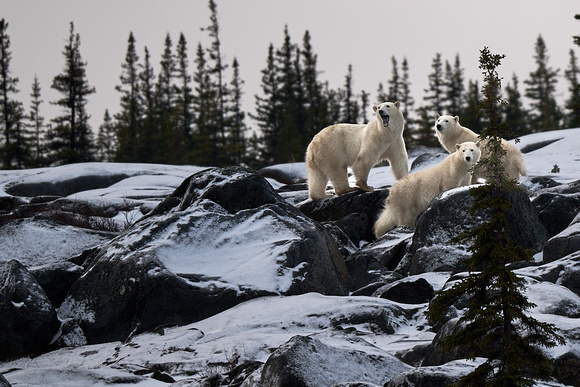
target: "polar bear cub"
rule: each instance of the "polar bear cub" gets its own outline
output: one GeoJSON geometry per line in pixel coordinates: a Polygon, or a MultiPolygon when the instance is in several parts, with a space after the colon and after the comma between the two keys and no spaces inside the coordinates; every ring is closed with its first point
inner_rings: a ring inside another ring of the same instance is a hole
{"type": "Polygon", "coordinates": [[[349,187],[347,169],[351,166],[358,188],[372,193],[373,187],[368,186],[367,181],[370,169],[384,158],[389,161],[393,175],[398,180],[408,175],[408,158],[403,137],[403,133],[405,121],[400,108],[400,102],[396,102],[386,102],[372,107],[377,117],[365,125],[342,123],[326,127],[315,136],[307,148],[306,161],[309,195],[312,200],[318,200],[332,195],[325,192],[328,181],[330,180],[337,195],[356,190],[356,187],[349,187]]]}
{"type": "MultiPolygon", "coordinates": [[[[455,145],[467,141],[478,141],[479,137],[476,133],[467,128],[460,125],[458,116],[453,117],[446,115],[442,116],[436,115],[435,129],[436,135],[441,145],[450,153],[455,152],[455,145]]],[[[525,176],[526,172],[525,166],[520,152],[517,148],[508,142],[502,139],[502,147],[506,152],[504,159],[504,168],[508,178],[518,181],[520,175],[525,176]]],[[[485,171],[477,171],[472,178],[472,183],[476,183],[480,179],[486,179],[486,175],[485,171]]],[[[485,143],[483,143],[481,148],[482,150],[482,157],[487,157],[489,153],[486,148],[485,143]]]]}
{"type": "Polygon", "coordinates": [[[417,216],[427,208],[432,200],[440,193],[453,188],[470,184],[471,178],[471,168],[478,162],[481,155],[480,144],[472,142],[466,142],[456,145],[456,151],[445,158],[440,164],[412,174],[398,181],[392,186],[388,196],[385,201],[385,206],[374,226],[375,237],[379,238],[392,228],[404,225],[414,226],[417,216]]]}

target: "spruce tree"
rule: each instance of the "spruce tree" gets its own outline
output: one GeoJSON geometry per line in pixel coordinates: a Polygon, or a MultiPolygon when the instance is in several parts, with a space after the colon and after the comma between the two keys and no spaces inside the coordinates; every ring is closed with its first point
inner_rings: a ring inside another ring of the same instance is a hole
{"type": "Polygon", "coordinates": [[[180,36],[176,50],[177,72],[176,77],[177,83],[176,112],[175,110],[178,136],[184,140],[185,144],[179,144],[179,152],[185,153],[184,145],[191,143],[193,128],[193,123],[194,119],[192,110],[193,92],[191,83],[192,79],[189,73],[189,61],[187,51],[187,43],[183,32],[180,36]]]}
{"type": "Polygon", "coordinates": [[[480,67],[484,75],[483,98],[479,108],[486,125],[480,136],[489,155],[481,160],[475,168],[485,168],[487,172],[487,184],[470,188],[470,194],[475,199],[469,213],[475,215],[488,214],[488,220],[460,235],[456,241],[472,241],[469,251],[473,254],[466,262],[470,275],[449,288],[439,292],[430,304],[427,316],[431,323],[441,322],[446,311],[461,297],[468,296],[467,307],[457,323],[462,327],[461,331],[440,341],[446,351],[458,347],[471,359],[481,356],[488,359],[471,373],[458,381],[455,386],[531,386],[535,384],[532,378],[543,378],[549,376],[550,362],[536,346],[551,347],[563,341],[552,324],[543,323],[525,313],[535,305],[528,301],[524,294],[525,280],[515,275],[511,264],[532,260],[531,253],[520,246],[514,245],[508,236],[508,225],[505,214],[510,207],[509,194],[517,189],[517,182],[507,178],[501,162],[505,154],[500,141],[509,131],[509,127],[501,121],[500,96],[501,81],[496,70],[504,56],[492,54],[486,46],[480,53],[480,67]]]}
{"type": "Polygon", "coordinates": [[[432,63],[433,72],[428,75],[429,88],[425,90],[425,95],[423,99],[426,103],[417,110],[418,116],[417,120],[416,137],[418,144],[433,147],[438,146],[437,138],[433,134],[433,127],[436,114],[445,114],[443,101],[445,94],[445,82],[442,62],[441,61],[441,54],[437,53],[432,63]]]}
{"type": "MultiPolygon", "coordinates": [[[[157,101],[155,91],[156,77],[151,62],[149,51],[146,46],[144,49],[144,59],[143,63],[138,65],[140,70],[138,75],[139,79],[138,89],[139,91],[139,104],[141,107],[141,113],[139,131],[136,135],[138,140],[136,144],[136,159],[140,162],[153,162],[157,159],[156,154],[158,150],[159,127],[157,117],[157,101]]],[[[118,151],[116,160],[122,160],[123,158],[118,151]]]]}
{"type": "Polygon", "coordinates": [[[0,146],[0,151],[2,163],[4,169],[10,169],[16,167],[17,161],[16,160],[18,149],[16,142],[19,136],[18,131],[22,130],[22,124],[20,121],[22,117],[22,108],[21,103],[13,99],[13,95],[19,92],[17,87],[19,80],[17,77],[12,77],[10,68],[12,56],[10,49],[11,42],[8,33],[8,23],[2,18],[0,21],[0,134],[3,138],[3,142],[0,146]]]}
{"type": "Polygon", "coordinates": [[[306,116],[304,133],[305,139],[305,148],[314,136],[321,130],[329,124],[328,117],[328,104],[323,92],[324,86],[318,79],[319,72],[317,68],[317,56],[312,49],[310,33],[306,31],[303,38],[303,43],[301,53],[303,63],[302,68],[305,97],[305,112],[306,116]]]}
{"type": "Polygon", "coordinates": [[[512,79],[512,83],[506,85],[506,97],[505,104],[503,107],[503,119],[512,129],[513,134],[516,138],[530,133],[530,130],[528,122],[528,114],[522,103],[521,95],[518,89],[518,77],[513,73],[512,79]]]}
{"type": "Polygon", "coordinates": [[[414,105],[415,101],[411,94],[411,87],[408,62],[405,56],[402,63],[402,73],[400,89],[400,98],[399,100],[403,109],[403,114],[405,118],[405,142],[408,147],[416,145],[415,138],[415,130],[416,126],[414,116],[413,118],[414,105]]]}
{"type": "Polygon", "coordinates": [[[228,129],[227,137],[226,156],[226,164],[231,165],[241,165],[245,161],[244,157],[246,153],[247,144],[246,143],[246,135],[247,127],[245,123],[245,114],[242,107],[242,97],[243,93],[242,89],[243,83],[239,73],[239,63],[235,57],[232,64],[233,76],[230,84],[231,96],[231,101],[228,105],[227,127],[228,129]]]}
{"type": "Polygon", "coordinates": [[[118,142],[118,137],[117,133],[118,129],[113,121],[113,120],[107,108],[104,114],[103,122],[99,128],[96,143],[96,157],[97,161],[106,162],[110,162],[114,161],[117,154],[118,142]]]}
{"type": "Polygon", "coordinates": [[[568,111],[565,120],[565,128],[575,128],[580,127],[580,69],[578,68],[577,59],[574,50],[570,49],[570,59],[569,66],[565,71],[565,77],[569,84],[568,91],[569,89],[569,96],[565,103],[565,107],[568,111]]]}
{"type": "Polygon", "coordinates": [[[464,83],[464,77],[463,75],[464,71],[461,67],[459,55],[456,55],[454,64],[452,67],[446,60],[445,81],[445,88],[446,102],[444,107],[448,114],[455,115],[460,115],[463,105],[463,100],[465,88],[464,83]]]}
{"type": "Polygon", "coordinates": [[[45,137],[44,117],[40,115],[40,105],[44,102],[41,98],[41,87],[37,76],[35,75],[30,96],[31,101],[29,117],[31,132],[31,138],[30,149],[31,153],[30,158],[30,167],[40,167],[45,165],[45,145],[44,141],[45,137]]]}
{"type": "Polygon", "coordinates": [[[478,81],[469,80],[464,100],[464,105],[459,115],[461,124],[466,127],[479,134],[482,130],[483,126],[482,120],[478,113],[478,108],[481,98],[478,81]]]}
{"type": "Polygon", "coordinates": [[[55,76],[51,87],[61,94],[61,98],[51,103],[60,107],[63,114],[52,119],[53,127],[47,132],[48,146],[51,152],[51,162],[56,165],[60,164],[93,161],[94,137],[88,121],[89,117],[86,110],[87,97],[95,92],[95,88],[90,86],[86,78],[86,63],[82,60],[80,52],[80,35],[74,31],[74,25],[71,21],[69,39],[62,53],[65,59],[65,65],[62,73],[55,76]]]}
{"type": "Polygon", "coordinates": [[[359,115],[359,106],[357,102],[356,96],[353,89],[353,75],[352,66],[353,65],[349,64],[347,73],[345,77],[344,90],[344,95],[342,101],[341,117],[340,122],[351,123],[358,123],[359,115]]]}
{"type": "Polygon", "coordinates": [[[400,98],[401,90],[401,81],[398,70],[398,64],[396,59],[393,55],[391,59],[392,65],[392,74],[389,83],[388,92],[385,100],[380,102],[388,101],[393,102],[400,101],[401,97],[400,98]]]}
{"type": "Polygon", "coordinates": [[[535,55],[534,57],[537,67],[535,71],[531,72],[528,79],[523,81],[527,86],[525,92],[525,96],[531,100],[530,105],[529,114],[531,122],[531,128],[533,132],[540,132],[559,129],[562,116],[561,111],[557,104],[555,96],[559,70],[551,68],[548,63],[549,59],[545,42],[540,34],[537,40],[535,47],[535,55]]]}
{"type": "Polygon", "coordinates": [[[117,85],[115,89],[121,94],[120,101],[120,111],[115,116],[118,134],[119,143],[118,152],[116,159],[123,162],[136,162],[140,161],[138,153],[139,135],[141,131],[142,107],[139,99],[140,95],[139,70],[138,64],[139,58],[137,54],[135,45],[136,41],[132,32],[131,32],[128,39],[128,45],[124,63],[121,65],[122,69],[122,73],[120,77],[120,85],[117,85]]]}
{"type": "Polygon", "coordinates": [[[175,117],[176,85],[175,87],[176,71],[176,67],[175,58],[173,52],[173,43],[169,33],[165,37],[164,48],[160,63],[160,69],[155,89],[156,101],[156,111],[159,137],[157,143],[158,149],[156,153],[155,162],[162,163],[176,163],[176,159],[179,155],[174,148],[176,135],[175,130],[176,124],[175,117]]]}

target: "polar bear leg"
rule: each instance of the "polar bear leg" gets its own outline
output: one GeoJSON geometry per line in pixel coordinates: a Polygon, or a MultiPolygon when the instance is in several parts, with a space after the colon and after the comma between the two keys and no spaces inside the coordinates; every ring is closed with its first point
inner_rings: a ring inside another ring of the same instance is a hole
{"type": "Polygon", "coordinates": [[[352,167],[353,173],[356,179],[356,184],[361,190],[369,192],[373,192],[375,189],[367,184],[368,177],[370,170],[373,166],[372,161],[366,159],[360,155],[359,155],[356,160],[352,167]]]}
{"type": "Polygon", "coordinates": [[[395,156],[387,158],[390,165],[391,171],[395,179],[399,180],[408,175],[409,174],[408,157],[405,151],[404,151],[399,154],[395,156]]]}
{"type": "Polygon", "coordinates": [[[342,194],[356,190],[356,188],[349,187],[347,171],[345,170],[335,170],[330,173],[329,177],[337,195],[342,195],[342,194]]]}
{"type": "Polygon", "coordinates": [[[315,168],[307,167],[308,177],[308,183],[309,195],[312,200],[317,200],[332,196],[332,195],[325,192],[328,181],[327,176],[320,170],[315,168]]]}

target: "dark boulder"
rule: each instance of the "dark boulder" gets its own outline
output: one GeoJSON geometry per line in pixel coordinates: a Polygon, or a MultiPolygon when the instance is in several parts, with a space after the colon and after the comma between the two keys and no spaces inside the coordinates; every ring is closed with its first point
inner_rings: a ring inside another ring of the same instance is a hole
{"type": "Polygon", "coordinates": [[[65,261],[30,268],[30,272],[45,292],[52,304],[56,307],[60,306],[69,290],[75,281],[83,274],[84,270],[82,267],[71,262],[65,261]]]}
{"type": "Polygon", "coordinates": [[[0,262],[0,316],[0,361],[21,356],[39,354],[45,350],[58,331],[60,324],[55,310],[45,293],[25,267],[17,261],[0,262]]]}
{"type": "Polygon", "coordinates": [[[296,184],[305,183],[307,179],[306,174],[306,167],[304,162],[299,162],[297,163],[280,164],[262,168],[258,172],[262,177],[266,178],[270,178],[275,180],[283,184],[296,184]]]}
{"type": "Polygon", "coordinates": [[[548,231],[551,237],[556,235],[568,227],[575,217],[580,211],[580,181],[576,181],[571,183],[545,189],[537,192],[532,199],[532,203],[537,210],[540,219],[548,231]]]}
{"type": "Polygon", "coordinates": [[[543,262],[551,262],[580,250],[580,215],[577,215],[569,226],[561,232],[547,241],[544,246],[543,257],[543,262]]]}
{"type": "MultiPolygon", "coordinates": [[[[467,246],[452,243],[453,238],[457,236],[462,232],[481,224],[487,216],[485,213],[473,216],[468,213],[473,202],[468,187],[461,187],[441,193],[433,200],[428,208],[418,218],[412,242],[399,266],[396,271],[413,275],[433,271],[450,271],[455,272],[464,270],[463,260],[468,257],[467,246]]],[[[510,195],[509,200],[513,207],[505,212],[509,227],[508,235],[513,243],[535,251],[541,251],[544,243],[549,239],[547,231],[539,219],[536,211],[524,191],[516,191],[510,195]]]]}
{"type": "Polygon", "coordinates": [[[364,229],[360,230],[360,234],[364,240],[371,241],[375,239],[372,228],[380,212],[384,206],[384,201],[388,195],[388,190],[376,190],[372,193],[361,191],[356,191],[337,196],[315,201],[309,201],[299,206],[300,211],[309,217],[319,222],[337,221],[351,214],[365,214],[368,220],[365,225],[364,229]]]}
{"type": "Polygon", "coordinates": [[[396,302],[408,304],[420,304],[429,302],[434,297],[434,290],[430,283],[422,278],[417,278],[412,280],[401,280],[389,285],[383,289],[381,296],[383,298],[391,300],[396,302]]]}
{"type": "Polygon", "coordinates": [[[261,387],[330,387],[340,383],[359,382],[370,383],[382,385],[394,376],[402,372],[408,371],[411,367],[385,352],[381,354],[364,352],[359,350],[334,347],[323,343],[315,338],[303,336],[295,336],[275,351],[267,360],[262,370],[261,387]]]}
{"type": "Polygon", "coordinates": [[[168,324],[186,324],[206,318],[252,298],[268,295],[291,295],[313,292],[330,295],[346,295],[353,287],[343,259],[335,242],[323,226],[309,219],[281,198],[264,178],[248,170],[236,167],[202,171],[188,178],[169,197],[131,227],[85,261],[87,272],[73,285],[59,311],[60,317],[74,319],[84,331],[89,343],[126,339],[130,335],[168,324]]]}
{"type": "Polygon", "coordinates": [[[396,376],[386,383],[384,387],[443,387],[451,385],[456,382],[462,377],[473,371],[474,368],[463,363],[451,362],[441,366],[423,367],[419,367],[396,376]]]}

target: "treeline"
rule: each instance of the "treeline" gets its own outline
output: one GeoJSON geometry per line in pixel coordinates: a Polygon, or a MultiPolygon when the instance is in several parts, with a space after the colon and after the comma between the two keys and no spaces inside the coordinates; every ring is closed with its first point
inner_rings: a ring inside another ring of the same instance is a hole
{"type": "MultiPolygon", "coordinates": [[[[90,126],[87,102],[95,90],[88,81],[80,50],[80,37],[71,22],[69,38],[63,52],[65,62],[63,71],[53,78],[51,85],[62,97],[49,103],[60,107],[61,115],[46,121],[41,113],[43,103],[40,82],[35,77],[31,90],[29,112],[16,97],[19,92],[17,77],[12,76],[10,42],[7,21],[0,19],[0,167],[4,169],[40,167],[91,161],[143,162],[210,166],[244,165],[254,168],[272,164],[303,160],[306,147],[314,135],[324,127],[337,122],[364,123],[370,115],[372,103],[400,100],[407,122],[405,135],[409,146],[438,146],[432,127],[436,114],[460,115],[462,125],[479,132],[484,124],[476,114],[481,95],[478,80],[465,80],[459,54],[451,63],[436,53],[421,104],[417,103],[411,93],[409,62],[405,58],[399,63],[395,57],[391,57],[391,78],[378,84],[374,99],[367,91],[353,91],[353,68],[348,66],[342,87],[333,90],[321,78],[309,31],[304,32],[301,44],[293,43],[286,26],[283,41],[279,47],[270,44],[261,78],[261,93],[255,96],[255,111],[248,114],[242,110],[243,81],[240,77],[240,65],[235,57],[231,63],[225,63],[220,41],[217,8],[214,0],[209,0],[210,24],[204,30],[212,43],[206,48],[199,43],[191,61],[185,36],[181,33],[176,45],[167,34],[157,74],[147,47],[138,54],[134,34],[129,35],[126,53],[116,89],[121,97],[117,113],[113,115],[106,111],[101,125],[94,131],[90,126]],[[257,127],[249,127],[250,117],[257,127]]],[[[522,95],[518,77],[514,74],[503,91],[502,117],[517,136],[535,132],[580,126],[580,80],[576,54],[571,48],[569,65],[563,72],[550,66],[547,47],[540,35],[535,46],[536,69],[523,82],[525,86],[522,95]],[[568,94],[563,107],[556,101],[556,86],[563,76],[568,85],[568,94]]]]}

